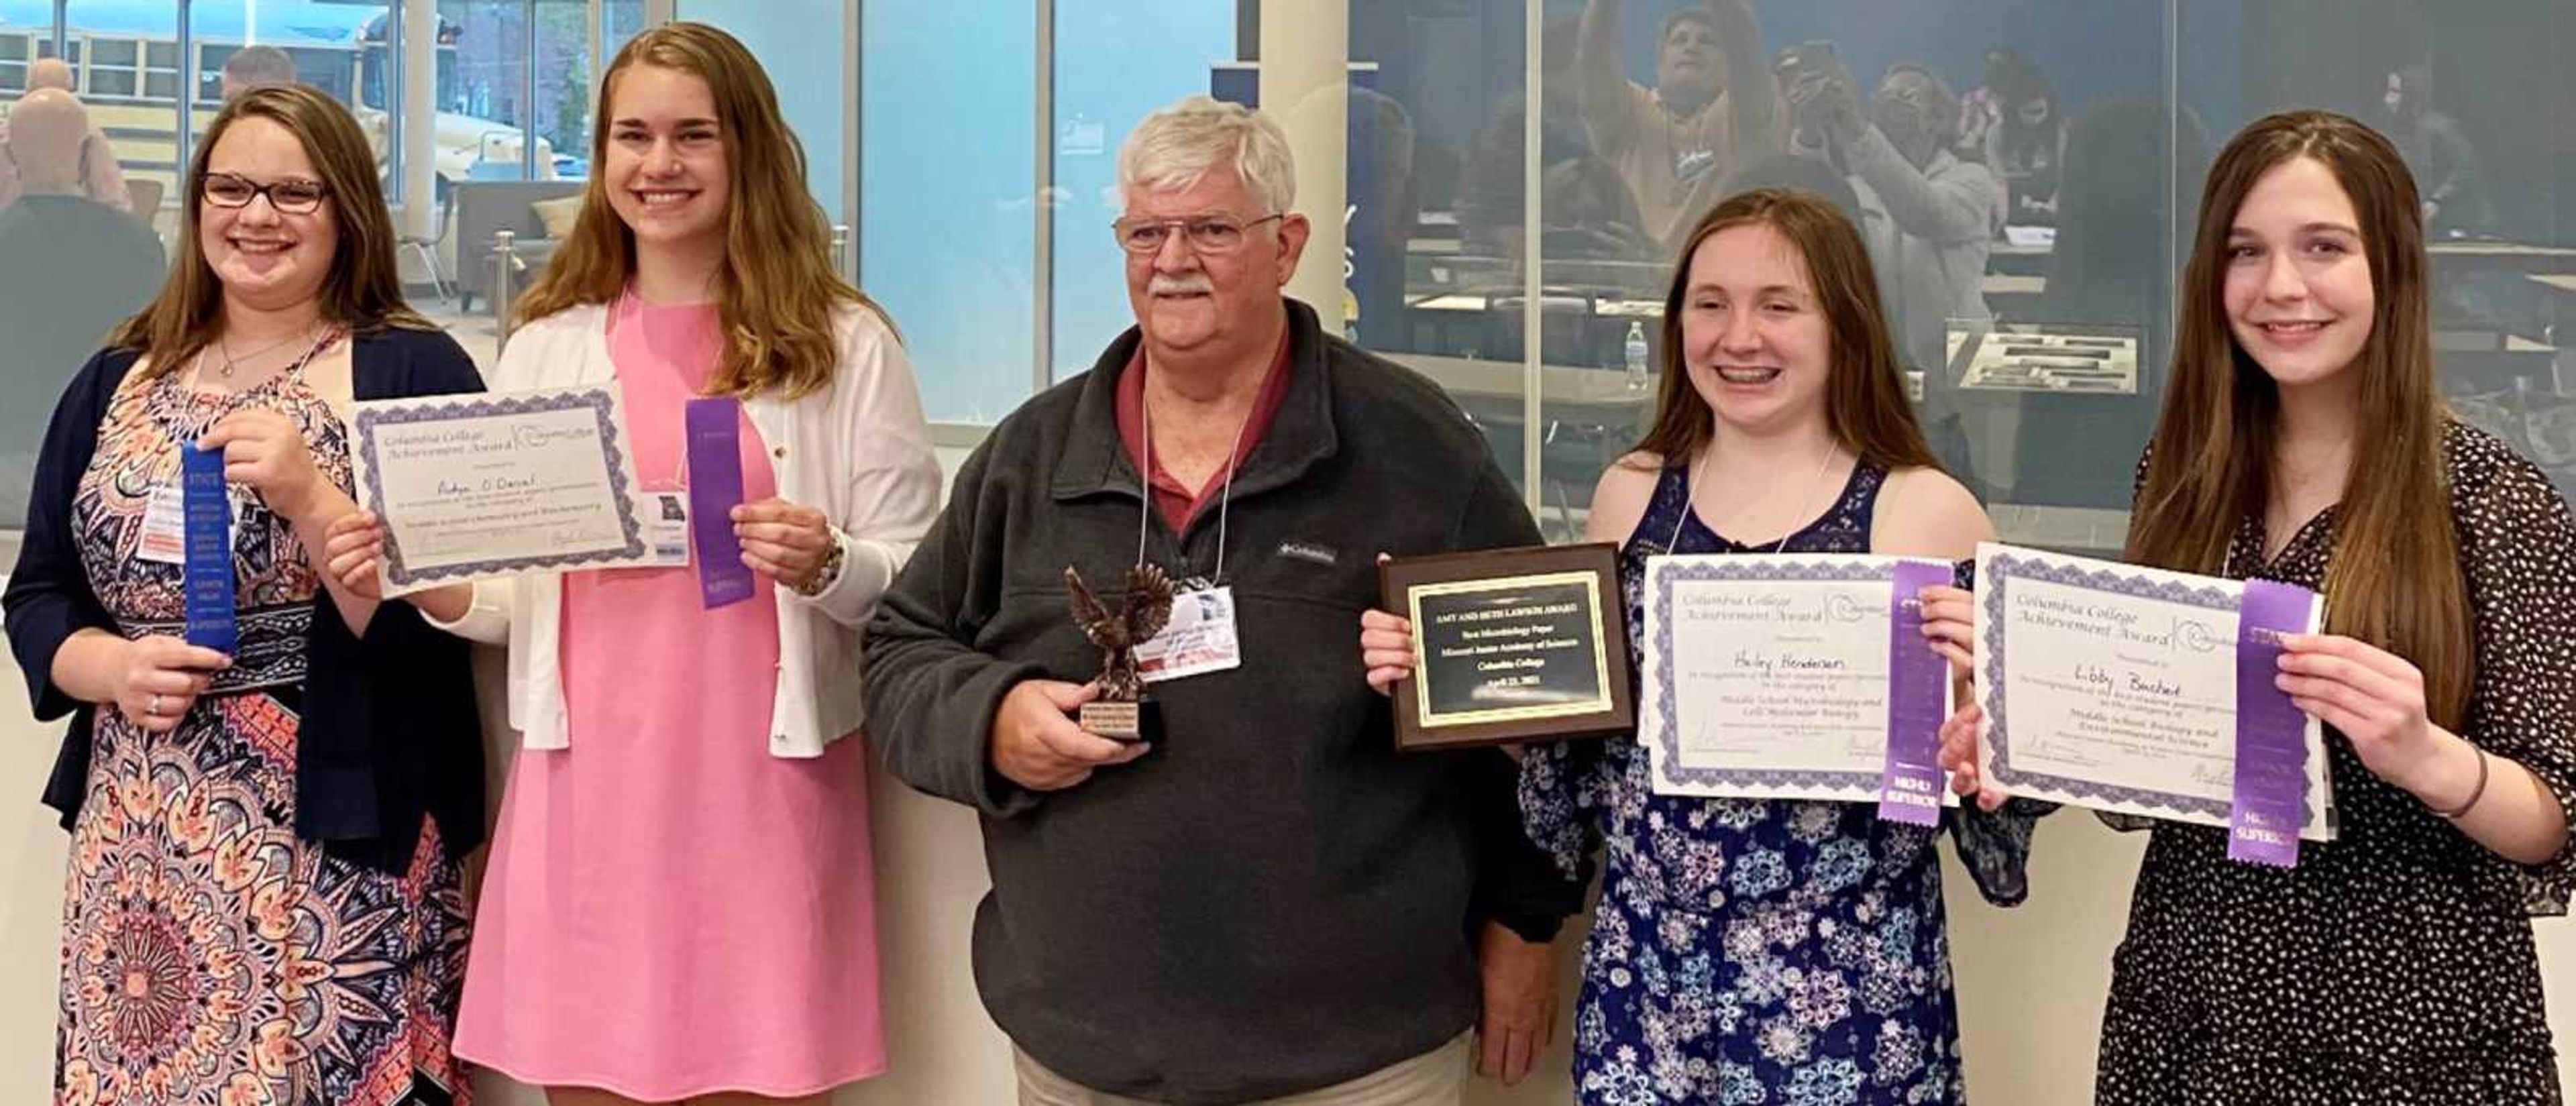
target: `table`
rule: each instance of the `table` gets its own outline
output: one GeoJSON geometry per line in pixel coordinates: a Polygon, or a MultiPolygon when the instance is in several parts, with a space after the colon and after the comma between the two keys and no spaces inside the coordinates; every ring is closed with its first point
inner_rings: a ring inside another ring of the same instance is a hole
{"type": "MultiPolygon", "coordinates": [[[[1590,413],[1638,414],[1653,403],[1655,373],[1649,373],[1649,386],[1642,390],[1629,389],[1625,372],[1598,368],[1542,365],[1540,369],[1540,395],[1543,414],[1563,412],[1567,407],[1590,409],[1590,413]]],[[[1392,354],[1390,359],[1424,374],[1459,399],[1504,400],[1518,407],[1522,402],[1526,380],[1524,365],[1516,362],[1415,354],[1392,354]]]]}

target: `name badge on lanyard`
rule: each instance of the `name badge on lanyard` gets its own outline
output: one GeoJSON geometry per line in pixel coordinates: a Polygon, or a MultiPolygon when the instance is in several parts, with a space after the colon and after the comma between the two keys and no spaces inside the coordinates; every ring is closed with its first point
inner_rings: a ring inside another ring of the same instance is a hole
{"type": "Polygon", "coordinates": [[[1241,664],[1235,609],[1230,586],[1216,586],[1181,592],[1175,596],[1170,618],[1162,632],[1136,648],[1139,675],[1149,684],[1236,668],[1241,664]]]}

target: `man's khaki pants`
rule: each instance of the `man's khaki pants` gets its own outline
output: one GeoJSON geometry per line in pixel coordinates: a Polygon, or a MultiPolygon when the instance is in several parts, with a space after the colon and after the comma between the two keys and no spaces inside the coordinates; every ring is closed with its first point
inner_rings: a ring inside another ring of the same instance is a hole
{"type": "MultiPolygon", "coordinates": [[[[1261,1100],[1248,1106],[1461,1106],[1472,1063],[1472,1033],[1467,1033],[1434,1050],[1346,1082],[1285,1097],[1261,1100]]],[[[1154,1106],[1149,1101],[1096,1092],[1062,1077],[1015,1048],[1014,1053],[1019,1106],[1154,1106]]]]}

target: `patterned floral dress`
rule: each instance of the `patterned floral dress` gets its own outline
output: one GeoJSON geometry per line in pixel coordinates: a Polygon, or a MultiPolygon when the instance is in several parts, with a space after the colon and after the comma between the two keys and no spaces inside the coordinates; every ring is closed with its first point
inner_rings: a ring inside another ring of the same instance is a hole
{"type": "MultiPolygon", "coordinates": [[[[1596,835],[1605,845],[1607,868],[1589,939],[1574,1029],[1576,1097],[1594,1106],[1948,1104],[1964,1099],[1934,829],[1880,821],[1873,804],[1710,799],[1654,795],[1646,753],[1631,737],[1533,748],[1523,761],[1520,800],[1531,837],[1571,873],[1579,870],[1596,835]]],[[[1710,532],[1690,511],[1687,474],[1667,468],[1620,557],[1632,661],[1638,661],[1644,559],[1665,552],[1760,553],[1710,532]]],[[[1987,898],[2008,905],[2020,901],[2032,820],[2045,806],[2016,804],[1995,815],[1948,813],[1943,821],[1987,898]]],[[[1887,473],[1864,463],[1826,514],[1785,541],[1785,552],[1866,553],[1873,505],[1887,473]]]]}
{"type": "MultiPolygon", "coordinates": [[[[113,708],[96,711],[92,770],[72,838],[62,953],[56,1102],[63,1105],[444,1106],[469,1100],[448,1048],[468,930],[458,874],[430,826],[401,878],[334,859],[293,833],[298,713],[307,633],[320,586],[287,522],[270,513],[255,493],[236,487],[233,501],[240,646],[233,663],[169,734],[141,732],[113,708]]],[[[225,414],[253,405],[285,412],[300,422],[321,472],[346,489],[351,477],[341,422],[298,370],[240,395],[201,395],[172,374],[122,388],[112,402],[72,511],[92,589],[128,638],[180,634],[184,619],[182,567],[137,557],[153,489],[177,485],[180,450],[225,414]]],[[[323,356],[348,361],[348,345],[335,341],[323,356]]]]}

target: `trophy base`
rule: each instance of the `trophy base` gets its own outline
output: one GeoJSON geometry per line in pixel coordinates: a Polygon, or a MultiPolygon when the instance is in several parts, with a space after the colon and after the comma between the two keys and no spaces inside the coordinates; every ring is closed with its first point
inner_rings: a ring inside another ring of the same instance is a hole
{"type": "Polygon", "coordinates": [[[1159,703],[1149,696],[1135,701],[1124,702],[1100,701],[1084,704],[1079,710],[1079,724],[1087,732],[1112,740],[1155,742],[1161,738],[1159,703]]]}

